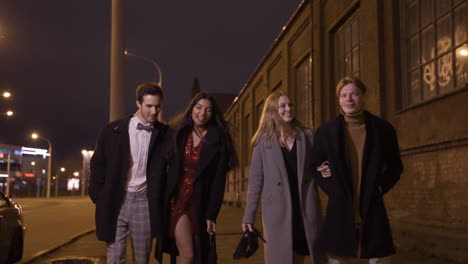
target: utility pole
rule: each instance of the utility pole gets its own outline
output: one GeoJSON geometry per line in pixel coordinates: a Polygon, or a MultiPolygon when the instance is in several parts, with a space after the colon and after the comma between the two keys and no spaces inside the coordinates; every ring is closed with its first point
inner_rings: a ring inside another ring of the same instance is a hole
{"type": "Polygon", "coordinates": [[[10,197],[10,176],[11,160],[11,155],[9,150],[7,158],[7,173],[6,184],[7,182],[6,191],[6,196],[10,197]]]}
{"type": "Polygon", "coordinates": [[[111,122],[123,117],[127,113],[126,109],[125,92],[125,38],[125,0],[112,0],[111,38],[111,52],[110,56],[111,58],[110,81],[110,114],[109,118],[111,122]]]}

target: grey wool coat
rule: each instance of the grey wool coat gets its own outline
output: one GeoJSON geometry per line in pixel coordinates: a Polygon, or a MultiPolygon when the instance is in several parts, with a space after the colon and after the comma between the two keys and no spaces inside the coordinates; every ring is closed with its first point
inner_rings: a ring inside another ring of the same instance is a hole
{"type": "MultiPolygon", "coordinates": [[[[255,217],[259,200],[261,195],[263,230],[266,242],[265,247],[265,264],[284,264],[293,263],[293,234],[292,203],[288,177],[285,163],[278,139],[274,136],[271,140],[271,146],[267,148],[264,137],[254,146],[249,178],[249,187],[243,222],[251,224],[255,223],[255,217]]],[[[306,134],[303,130],[297,128],[298,136],[296,143],[297,149],[298,187],[305,231],[311,258],[313,264],[323,263],[323,255],[315,249],[315,245],[319,230],[321,221],[320,201],[312,175],[312,168],[309,161],[312,147],[311,132],[306,134]]]]}

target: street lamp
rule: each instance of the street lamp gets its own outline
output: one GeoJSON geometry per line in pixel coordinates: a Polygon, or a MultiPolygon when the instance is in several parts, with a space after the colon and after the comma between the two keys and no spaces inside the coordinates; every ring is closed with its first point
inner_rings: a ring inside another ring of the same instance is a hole
{"type": "MultiPolygon", "coordinates": [[[[58,193],[59,183],[60,174],[58,173],[57,173],[54,179],[55,179],[55,197],[58,197],[58,193]]],[[[66,171],[67,170],[63,167],[61,167],[60,169],[60,173],[61,171],[62,173],[66,171]]]]}
{"type": "MultiPolygon", "coordinates": [[[[154,65],[158,74],[158,79],[159,81],[154,83],[157,85],[162,89],[162,82],[163,82],[161,69],[160,68],[157,62],[153,59],[143,56],[138,55],[127,50],[125,50],[124,53],[126,56],[133,57],[149,62],[154,65]]],[[[159,113],[158,119],[159,121],[163,121],[163,113],[162,109],[159,113]]]]}
{"type": "MultiPolygon", "coordinates": [[[[2,97],[6,99],[9,99],[12,95],[9,91],[5,91],[2,93],[2,97]]],[[[4,112],[0,115],[5,115],[9,117],[13,116],[14,112],[10,110],[8,110],[4,112]]]]}
{"type": "Polygon", "coordinates": [[[138,55],[128,51],[129,50],[125,50],[124,53],[126,56],[133,57],[152,63],[155,67],[158,74],[158,78],[159,82],[156,83],[158,86],[162,88],[162,74],[161,70],[159,66],[155,60],[147,57],[138,55]]]}
{"type": "Polygon", "coordinates": [[[48,145],[49,158],[48,160],[47,179],[46,197],[49,198],[50,198],[51,177],[52,158],[52,144],[50,140],[41,136],[41,137],[36,133],[32,133],[31,136],[34,140],[39,139],[41,139],[47,141],[48,145]]]}
{"type": "Polygon", "coordinates": [[[81,191],[81,195],[84,197],[87,184],[88,175],[89,167],[89,163],[91,158],[94,153],[95,152],[91,150],[87,150],[83,149],[81,153],[82,153],[83,158],[82,163],[82,179],[81,183],[82,187],[81,191]]]}

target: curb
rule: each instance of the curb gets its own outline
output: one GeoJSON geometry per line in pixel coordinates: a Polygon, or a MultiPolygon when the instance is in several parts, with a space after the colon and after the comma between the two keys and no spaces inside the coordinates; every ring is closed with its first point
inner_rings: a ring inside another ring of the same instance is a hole
{"type": "Polygon", "coordinates": [[[73,236],[69,239],[63,241],[54,246],[51,247],[51,248],[40,251],[34,254],[30,257],[26,259],[23,259],[19,262],[17,263],[24,264],[29,263],[39,258],[56,250],[62,247],[72,243],[78,239],[95,231],[95,228],[93,228],[77,234],[73,236]]]}

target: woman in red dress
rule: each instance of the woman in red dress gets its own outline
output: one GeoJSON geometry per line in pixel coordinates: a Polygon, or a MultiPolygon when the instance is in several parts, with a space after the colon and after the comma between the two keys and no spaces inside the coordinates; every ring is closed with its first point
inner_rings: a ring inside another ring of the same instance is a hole
{"type": "Polygon", "coordinates": [[[179,255],[179,263],[183,264],[188,263],[216,263],[216,249],[213,236],[216,231],[216,220],[223,200],[226,174],[233,166],[237,165],[237,158],[233,146],[231,137],[228,130],[228,126],[214,98],[206,93],[200,93],[193,98],[177,127],[175,145],[175,154],[169,170],[165,185],[165,198],[167,233],[158,242],[156,257],[162,264],[162,251],[169,253],[173,256],[179,255]]]}

